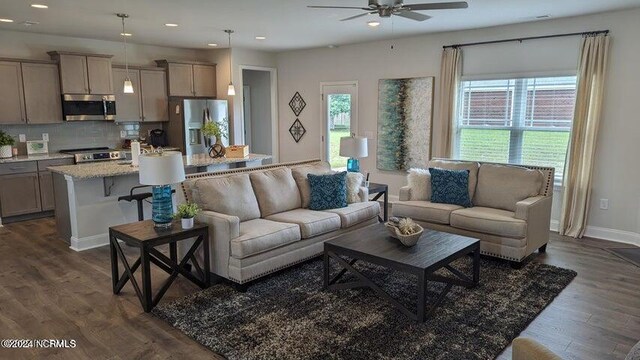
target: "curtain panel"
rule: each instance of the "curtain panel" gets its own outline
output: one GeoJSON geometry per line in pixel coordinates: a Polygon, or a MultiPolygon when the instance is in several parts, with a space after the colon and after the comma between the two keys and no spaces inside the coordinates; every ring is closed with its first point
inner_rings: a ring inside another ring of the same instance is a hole
{"type": "Polygon", "coordinates": [[[432,157],[447,158],[451,157],[452,151],[452,129],[454,125],[458,87],[462,71],[462,50],[459,48],[445,48],[442,54],[440,80],[439,119],[440,130],[436,135],[438,138],[438,146],[432,150],[432,157]]]}
{"type": "Polygon", "coordinates": [[[579,238],[583,236],[586,228],[592,187],[592,178],[597,138],[601,116],[602,104],[610,41],[609,35],[589,35],[582,38],[581,42],[578,68],[577,89],[574,117],[563,182],[564,188],[559,230],[560,235],[564,235],[579,238]]]}

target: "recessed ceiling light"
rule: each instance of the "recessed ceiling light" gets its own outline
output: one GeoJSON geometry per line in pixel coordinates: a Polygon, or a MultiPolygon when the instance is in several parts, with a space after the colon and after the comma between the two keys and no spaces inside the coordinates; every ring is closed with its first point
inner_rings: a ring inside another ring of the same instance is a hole
{"type": "Polygon", "coordinates": [[[0,18],[0,22],[10,23],[14,22],[14,20],[5,18],[0,18]]]}
{"type": "Polygon", "coordinates": [[[208,43],[207,46],[213,47],[217,47],[219,45],[216,43],[208,43]]]}
{"type": "Polygon", "coordinates": [[[120,33],[121,36],[131,37],[133,35],[130,33],[120,33]]]}
{"type": "Polygon", "coordinates": [[[376,27],[380,25],[381,23],[378,21],[371,21],[367,22],[367,25],[371,27],[376,27]]]}
{"type": "Polygon", "coordinates": [[[258,40],[266,40],[266,37],[264,36],[256,36],[255,39],[258,40]]]}
{"type": "Polygon", "coordinates": [[[165,23],[165,26],[168,27],[178,27],[178,24],[172,23],[165,23]]]}
{"type": "Polygon", "coordinates": [[[48,7],[47,5],[41,4],[31,4],[31,7],[41,9],[47,9],[48,7]]]}

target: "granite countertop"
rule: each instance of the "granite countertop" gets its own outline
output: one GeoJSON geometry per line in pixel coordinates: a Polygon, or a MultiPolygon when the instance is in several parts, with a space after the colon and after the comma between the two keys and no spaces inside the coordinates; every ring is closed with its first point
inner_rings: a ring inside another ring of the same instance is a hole
{"type": "Polygon", "coordinates": [[[49,160],[60,159],[73,159],[73,155],[68,154],[56,153],[48,153],[50,154],[26,155],[21,155],[10,158],[0,158],[0,164],[5,163],[11,163],[33,161],[49,160]]]}
{"type": "MultiPolygon", "coordinates": [[[[78,180],[137,174],[139,168],[131,166],[130,162],[124,161],[106,161],[99,162],[71,165],[49,167],[48,169],[52,172],[70,176],[74,179],[78,180]]],[[[242,162],[260,161],[272,158],[272,155],[252,154],[244,158],[220,158],[214,159],[205,154],[197,154],[199,155],[183,156],[185,168],[202,167],[213,165],[232,164],[242,162]]]]}

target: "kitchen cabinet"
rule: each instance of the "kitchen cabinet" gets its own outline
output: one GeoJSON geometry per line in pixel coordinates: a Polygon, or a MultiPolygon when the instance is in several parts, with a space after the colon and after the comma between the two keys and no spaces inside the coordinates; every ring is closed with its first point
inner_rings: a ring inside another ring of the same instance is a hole
{"type": "Polygon", "coordinates": [[[60,78],[61,90],[63,94],[89,94],[104,95],[113,94],[113,87],[111,65],[111,55],[87,54],[70,53],[53,51],[48,53],[52,59],[59,63],[60,78]]]}
{"type": "Polygon", "coordinates": [[[24,89],[24,99],[26,111],[26,121],[31,124],[41,124],[58,123],[63,122],[58,66],[54,64],[36,63],[22,63],[22,74],[24,89]]]}
{"type": "Polygon", "coordinates": [[[20,173],[18,174],[4,175],[0,176],[0,205],[2,217],[7,217],[27,214],[41,212],[41,207],[40,190],[38,173],[20,173]]]}
{"type": "Polygon", "coordinates": [[[216,65],[204,63],[172,62],[165,60],[156,60],[157,65],[167,69],[168,77],[168,90],[169,96],[196,97],[204,97],[215,98],[217,94],[216,75],[216,65]]]}
{"type": "Polygon", "coordinates": [[[0,124],[22,124],[26,122],[25,106],[24,102],[22,74],[20,62],[0,61],[0,85],[0,109],[3,109],[0,113],[0,124]]]}
{"type": "Polygon", "coordinates": [[[113,74],[113,83],[121,85],[116,87],[114,94],[116,101],[116,120],[119,122],[124,122],[139,121],[143,120],[143,116],[141,104],[140,78],[140,74],[138,70],[130,69],[128,75],[133,85],[134,93],[124,93],[122,85],[127,77],[127,69],[115,68],[112,70],[113,74]]]}
{"type": "Polygon", "coordinates": [[[143,117],[143,121],[148,122],[163,122],[169,120],[166,72],[163,70],[150,70],[142,69],[140,71],[141,93],[141,100],[143,117]]]}
{"type": "Polygon", "coordinates": [[[41,211],[49,211],[54,210],[55,206],[55,199],[53,185],[53,179],[52,175],[50,171],[38,172],[41,203],[41,211]]]}

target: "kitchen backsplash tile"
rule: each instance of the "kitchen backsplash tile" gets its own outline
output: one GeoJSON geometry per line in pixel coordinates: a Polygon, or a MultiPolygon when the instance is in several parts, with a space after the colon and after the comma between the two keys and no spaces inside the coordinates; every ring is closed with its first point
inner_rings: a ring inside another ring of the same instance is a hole
{"type": "Polygon", "coordinates": [[[122,144],[121,131],[126,132],[126,138],[132,139],[140,137],[145,138],[150,130],[163,127],[160,123],[154,123],[140,124],[134,123],[124,124],[117,124],[112,122],[92,121],[86,121],[84,122],[68,122],[56,124],[4,125],[0,125],[0,129],[6,132],[14,138],[20,154],[26,154],[26,144],[19,142],[19,134],[26,134],[26,140],[41,140],[43,133],[49,133],[49,152],[56,152],[62,149],[94,147],[103,146],[119,148],[122,144]]]}

